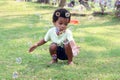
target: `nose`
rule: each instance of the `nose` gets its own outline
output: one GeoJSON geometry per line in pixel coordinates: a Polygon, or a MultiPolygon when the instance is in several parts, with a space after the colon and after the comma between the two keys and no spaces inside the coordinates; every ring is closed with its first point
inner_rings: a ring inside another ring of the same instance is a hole
{"type": "Polygon", "coordinates": [[[63,24],[60,26],[63,28],[65,28],[65,25],[63,24]]]}
{"type": "Polygon", "coordinates": [[[61,29],[65,29],[65,25],[61,25],[61,29]]]}

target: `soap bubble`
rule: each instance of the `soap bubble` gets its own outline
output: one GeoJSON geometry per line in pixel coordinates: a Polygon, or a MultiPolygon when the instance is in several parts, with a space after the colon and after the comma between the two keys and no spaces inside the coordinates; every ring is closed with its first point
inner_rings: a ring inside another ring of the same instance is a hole
{"type": "Polygon", "coordinates": [[[95,18],[93,16],[89,16],[88,19],[89,20],[93,20],[95,18]]]}
{"type": "Polygon", "coordinates": [[[35,15],[39,18],[40,22],[42,19],[42,15],[39,13],[35,13],[35,15]]]}
{"type": "Polygon", "coordinates": [[[18,72],[16,71],[14,72],[13,73],[12,78],[14,79],[18,78],[18,72]]]}
{"type": "Polygon", "coordinates": [[[73,30],[73,26],[71,26],[68,28],[72,31],[73,30]]]}
{"type": "Polygon", "coordinates": [[[73,56],[77,56],[78,54],[78,52],[77,54],[74,50],[73,52],[73,56]]]}
{"type": "Polygon", "coordinates": [[[36,16],[40,17],[41,15],[39,13],[35,13],[36,16]]]}
{"type": "Polygon", "coordinates": [[[17,58],[16,59],[16,63],[21,64],[22,63],[22,59],[23,58],[19,57],[17,58]]]}

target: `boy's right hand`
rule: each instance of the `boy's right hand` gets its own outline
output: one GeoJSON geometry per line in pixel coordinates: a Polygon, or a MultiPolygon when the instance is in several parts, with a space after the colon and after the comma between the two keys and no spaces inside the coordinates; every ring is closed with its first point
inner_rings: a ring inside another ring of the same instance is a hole
{"type": "Polygon", "coordinates": [[[34,46],[30,47],[29,52],[33,52],[32,51],[37,48],[37,45],[32,45],[34,46]]]}

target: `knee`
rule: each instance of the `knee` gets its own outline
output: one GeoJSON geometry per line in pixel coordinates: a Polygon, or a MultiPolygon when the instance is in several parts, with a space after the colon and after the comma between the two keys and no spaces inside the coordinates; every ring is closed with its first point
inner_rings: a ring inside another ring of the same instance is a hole
{"type": "Polygon", "coordinates": [[[68,44],[64,44],[64,48],[67,49],[71,50],[69,49],[71,49],[69,42],[68,44]]]}
{"type": "Polygon", "coordinates": [[[50,45],[50,50],[56,50],[57,48],[57,44],[53,43],[50,45]]]}

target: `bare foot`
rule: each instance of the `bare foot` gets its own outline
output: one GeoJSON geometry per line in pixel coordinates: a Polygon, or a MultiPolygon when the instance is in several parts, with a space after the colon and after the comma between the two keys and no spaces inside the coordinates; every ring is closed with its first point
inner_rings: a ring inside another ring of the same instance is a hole
{"type": "Polygon", "coordinates": [[[71,61],[72,62],[68,62],[68,65],[73,65],[75,64],[71,61]]]}
{"type": "Polygon", "coordinates": [[[51,64],[53,64],[58,62],[58,60],[52,60],[48,63],[51,64]]]}

